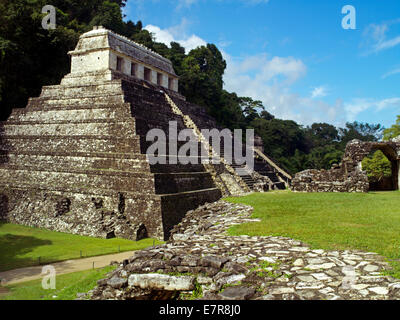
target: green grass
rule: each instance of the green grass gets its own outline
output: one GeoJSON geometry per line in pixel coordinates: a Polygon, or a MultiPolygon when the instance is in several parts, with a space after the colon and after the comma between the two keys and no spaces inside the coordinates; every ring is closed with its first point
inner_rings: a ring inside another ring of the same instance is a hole
{"type": "Polygon", "coordinates": [[[377,253],[386,257],[394,269],[390,274],[400,279],[400,192],[372,192],[367,194],[343,193],[295,193],[288,191],[260,193],[254,193],[244,197],[236,198],[226,198],[229,202],[251,205],[254,209],[253,217],[261,219],[261,222],[250,223],[234,226],[228,231],[230,235],[236,235],[265,236],[272,235],[286,236],[306,242],[314,248],[319,248],[329,250],[338,250],[355,249],[377,253]]]}
{"type": "Polygon", "coordinates": [[[81,257],[88,257],[136,250],[140,250],[153,245],[153,242],[158,245],[162,242],[152,239],[145,239],[137,242],[124,239],[102,239],[82,236],[50,231],[48,230],[4,223],[0,223],[0,271],[4,271],[19,268],[38,265],[40,260],[40,264],[44,264],[71,259],[76,259],[81,257]]]}
{"type": "Polygon", "coordinates": [[[52,290],[53,289],[46,290],[42,288],[42,279],[22,283],[8,286],[6,287],[9,291],[9,293],[1,297],[0,300],[73,300],[77,298],[77,293],[86,293],[97,285],[97,280],[104,278],[106,274],[114,269],[116,267],[110,266],[104,268],[84,271],[60,275],[56,277],[56,289],[52,290]]]}

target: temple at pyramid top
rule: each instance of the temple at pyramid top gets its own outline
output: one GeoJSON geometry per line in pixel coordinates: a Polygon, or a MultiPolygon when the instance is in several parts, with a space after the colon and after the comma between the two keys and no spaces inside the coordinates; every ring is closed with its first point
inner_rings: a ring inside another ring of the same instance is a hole
{"type": "Polygon", "coordinates": [[[81,35],[75,50],[68,53],[71,57],[71,73],[62,80],[62,84],[68,84],[75,83],[78,78],[80,83],[85,82],[94,82],[110,80],[117,78],[132,77],[150,82],[176,92],[178,91],[178,77],[175,73],[171,61],[152,51],[144,46],[104,28],[100,26],[95,26],[92,30],[81,35]]]}

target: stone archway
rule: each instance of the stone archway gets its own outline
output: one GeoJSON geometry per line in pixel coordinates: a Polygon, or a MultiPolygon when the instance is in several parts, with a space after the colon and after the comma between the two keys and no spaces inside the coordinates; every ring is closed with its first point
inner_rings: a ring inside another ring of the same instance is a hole
{"type": "Polygon", "coordinates": [[[371,152],[376,152],[374,151],[380,150],[386,157],[390,161],[392,174],[390,180],[390,187],[386,186],[382,186],[375,190],[400,190],[399,167],[400,162],[398,154],[397,155],[396,145],[389,142],[367,142],[370,146],[371,152]]]}
{"type": "Polygon", "coordinates": [[[292,181],[292,191],[320,192],[368,192],[369,188],[369,183],[367,175],[362,169],[362,160],[374,150],[381,150],[391,163],[392,167],[392,184],[394,190],[400,190],[400,141],[396,140],[385,142],[365,142],[358,140],[352,140],[347,144],[344,156],[341,163],[332,167],[330,170],[308,170],[298,173],[292,181]]]}

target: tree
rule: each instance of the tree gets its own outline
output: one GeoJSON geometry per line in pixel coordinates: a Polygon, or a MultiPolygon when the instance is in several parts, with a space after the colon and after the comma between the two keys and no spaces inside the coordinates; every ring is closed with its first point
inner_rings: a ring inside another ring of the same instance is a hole
{"type": "Polygon", "coordinates": [[[339,141],[339,133],[337,128],[332,125],[325,123],[315,123],[310,126],[306,128],[306,133],[308,138],[312,143],[312,147],[318,147],[335,144],[339,141]]]}
{"type": "MultiPolygon", "coordinates": [[[[56,7],[57,21],[57,28],[53,30],[44,30],[41,25],[42,18],[46,15],[41,13],[42,8],[49,2],[45,0],[0,0],[0,102],[1,120],[5,120],[10,113],[12,108],[20,108],[25,107],[29,97],[38,96],[43,85],[57,84],[69,70],[69,59],[67,52],[74,49],[81,33],[88,31],[96,24],[101,24],[117,32],[124,33],[129,29],[122,20],[121,8],[125,5],[126,0],[86,0],[84,5],[78,0],[55,0],[50,3],[56,7]]],[[[133,24],[129,24],[131,33],[133,24]]]]}
{"type": "Polygon", "coordinates": [[[111,29],[116,32],[120,34],[125,34],[125,25],[122,19],[121,2],[118,3],[106,0],[100,4],[97,10],[97,13],[89,23],[90,28],[101,25],[108,29],[111,29]]]}
{"type": "Polygon", "coordinates": [[[208,107],[209,110],[216,108],[222,94],[223,80],[222,78],[226,67],[226,63],[217,47],[212,44],[207,44],[207,46],[202,46],[192,50],[189,53],[182,62],[182,71],[180,85],[180,91],[187,97],[189,101],[208,107]]]}
{"type": "Polygon", "coordinates": [[[340,128],[339,131],[342,145],[345,147],[348,142],[354,139],[357,139],[363,141],[379,141],[382,137],[382,131],[385,129],[379,124],[375,124],[361,123],[356,121],[352,123],[346,123],[346,128],[340,128]]]}
{"type": "Polygon", "coordinates": [[[239,99],[239,103],[248,123],[250,123],[255,119],[259,117],[260,117],[259,112],[259,110],[263,110],[265,109],[261,101],[257,100],[256,101],[249,97],[240,97],[239,99]]]}
{"type": "Polygon", "coordinates": [[[367,173],[368,177],[371,182],[377,182],[381,181],[385,177],[390,177],[392,173],[391,168],[391,163],[382,152],[379,150],[374,153],[374,154],[363,159],[362,163],[362,167],[367,173]]]}
{"type": "MultiPolygon", "coordinates": [[[[56,30],[44,30],[41,26],[41,21],[44,16],[41,12],[42,7],[46,4],[46,0],[2,0],[0,7],[0,49],[1,53],[0,64],[0,74],[1,96],[0,107],[2,120],[6,119],[14,107],[25,107],[28,97],[39,95],[42,85],[58,83],[61,78],[69,69],[69,59],[66,53],[74,47],[80,35],[74,29],[69,26],[58,25],[56,30]]],[[[64,11],[56,10],[60,23],[66,20],[64,11]]],[[[78,24],[71,21],[71,25],[75,26],[78,24]]]]}
{"type": "Polygon", "coordinates": [[[171,42],[169,51],[166,56],[169,60],[170,59],[174,67],[175,72],[178,76],[182,75],[183,71],[183,67],[182,65],[186,55],[185,52],[185,48],[182,47],[179,43],[175,42],[171,42]]]}
{"type": "Polygon", "coordinates": [[[396,124],[392,125],[391,128],[385,129],[383,133],[383,140],[387,141],[389,140],[397,137],[400,136],[400,115],[397,116],[396,124]]]}

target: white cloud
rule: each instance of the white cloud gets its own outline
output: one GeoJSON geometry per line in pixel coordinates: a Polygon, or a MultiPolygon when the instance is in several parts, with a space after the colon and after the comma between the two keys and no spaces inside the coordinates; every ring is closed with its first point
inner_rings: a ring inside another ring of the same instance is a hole
{"type": "Polygon", "coordinates": [[[320,100],[316,100],[291,92],[291,85],[305,75],[307,69],[304,63],[299,59],[292,57],[274,57],[269,59],[267,55],[263,54],[247,57],[242,60],[236,59],[224,52],[224,57],[227,61],[227,69],[224,77],[225,87],[228,91],[234,91],[240,96],[248,96],[262,101],[267,110],[277,117],[282,119],[293,120],[301,124],[307,125],[316,122],[328,122],[337,125],[343,125],[346,120],[342,101],[339,99],[332,105],[320,100]]]}
{"type": "Polygon", "coordinates": [[[398,35],[393,37],[389,39],[388,38],[387,34],[391,26],[400,23],[400,19],[390,21],[379,24],[371,24],[366,27],[363,34],[365,39],[364,44],[368,49],[367,53],[375,53],[392,48],[400,44],[400,36],[398,35]]]}
{"type": "Polygon", "coordinates": [[[187,52],[200,46],[207,45],[206,41],[195,35],[194,34],[187,36],[184,30],[187,23],[184,19],[181,24],[167,29],[162,29],[157,26],[152,25],[148,25],[143,28],[154,34],[156,41],[163,43],[170,47],[170,42],[177,42],[184,47],[187,52]]]}
{"type": "Polygon", "coordinates": [[[291,84],[301,77],[306,73],[306,67],[301,60],[290,57],[274,57],[269,60],[266,53],[247,57],[241,61],[233,58],[225,52],[223,52],[224,57],[227,61],[226,79],[229,83],[230,80],[234,81],[239,76],[245,74],[254,74],[254,79],[259,82],[263,82],[263,83],[276,80],[279,78],[287,84],[291,84]]]}
{"type": "Polygon", "coordinates": [[[321,87],[316,87],[312,90],[311,95],[311,99],[319,98],[324,97],[328,95],[328,89],[324,86],[319,86],[321,87]]]}
{"type": "Polygon", "coordinates": [[[396,98],[391,98],[378,100],[370,98],[355,98],[350,102],[344,104],[344,108],[347,114],[348,121],[352,121],[356,120],[356,116],[360,113],[368,110],[373,111],[381,111],[385,109],[392,108],[400,109],[400,97],[394,97],[396,98]]]}
{"type": "Polygon", "coordinates": [[[180,0],[176,1],[177,3],[177,8],[185,7],[189,7],[198,1],[199,0],[180,0]]]}
{"type": "Polygon", "coordinates": [[[392,39],[388,40],[387,40],[377,43],[375,47],[375,51],[379,51],[391,48],[397,46],[399,43],[400,45],[400,36],[398,36],[392,39]]]}
{"type": "Polygon", "coordinates": [[[400,73],[400,67],[398,68],[396,68],[388,72],[383,75],[382,74],[382,79],[386,79],[388,77],[393,75],[398,74],[400,73]]]}

